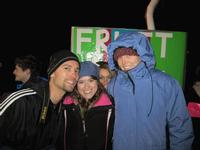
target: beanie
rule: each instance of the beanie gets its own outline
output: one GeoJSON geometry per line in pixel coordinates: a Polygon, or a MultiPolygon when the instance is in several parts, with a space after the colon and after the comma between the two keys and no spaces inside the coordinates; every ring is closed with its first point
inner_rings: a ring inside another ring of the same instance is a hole
{"type": "Polygon", "coordinates": [[[63,63],[69,60],[74,60],[78,62],[80,64],[78,57],[73,53],[71,51],[64,49],[62,50],[60,50],[56,52],[50,57],[49,66],[47,70],[47,73],[49,77],[62,63],[63,63]]]}
{"type": "Polygon", "coordinates": [[[114,52],[114,60],[117,61],[119,57],[126,55],[130,55],[139,56],[136,50],[132,48],[120,47],[118,48],[116,48],[114,52]]]}
{"type": "Polygon", "coordinates": [[[79,73],[79,77],[88,76],[93,76],[97,78],[98,80],[99,78],[99,70],[98,66],[90,61],[83,61],[85,62],[81,62],[80,72],[79,73]]]}

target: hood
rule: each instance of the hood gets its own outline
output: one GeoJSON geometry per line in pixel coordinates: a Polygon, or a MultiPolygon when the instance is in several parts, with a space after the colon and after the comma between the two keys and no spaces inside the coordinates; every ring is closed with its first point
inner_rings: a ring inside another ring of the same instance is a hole
{"type": "Polygon", "coordinates": [[[125,33],[121,33],[117,39],[109,44],[107,49],[108,53],[108,61],[109,67],[111,70],[115,70],[117,69],[116,65],[114,61],[113,54],[115,49],[119,47],[132,47],[132,48],[137,50],[137,52],[139,55],[142,61],[146,64],[147,68],[149,68],[150,69],[155,67],[155,60],[153,50],[150,43],[148,39],[145,35],[138,32],[123,32],[125,33]]]}

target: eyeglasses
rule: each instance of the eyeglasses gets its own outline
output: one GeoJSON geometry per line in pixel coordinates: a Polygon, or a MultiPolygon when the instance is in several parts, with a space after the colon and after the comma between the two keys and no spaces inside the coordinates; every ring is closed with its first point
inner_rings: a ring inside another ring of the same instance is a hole
{"type": "Polygon", "coordinates": [[[100,76],[100,80],[110,80],[112,78],[109,76],[100,76]]]}

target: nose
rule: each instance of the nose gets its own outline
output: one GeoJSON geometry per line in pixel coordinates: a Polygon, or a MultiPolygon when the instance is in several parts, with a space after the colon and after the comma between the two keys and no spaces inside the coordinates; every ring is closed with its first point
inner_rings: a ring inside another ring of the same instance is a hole
{"type": "Polygon", "coordinates": [[[126,58],[125,57],[127,56],[121,56],[121,61],[123,65],[126,64],[126,58]]]}
{"type": "Polygon", "coordinates": [[[74,69],[71,73],[71,78],[75,80],[78,80],[79,75],[77,71],[75,70],[74,69]]]}
{"type": "Polygon", "coordinates": [[[87,82],[86,81],[84,85],[85,87],[86,90],[89,86],[90,88],[90,84],[87,82]]]}

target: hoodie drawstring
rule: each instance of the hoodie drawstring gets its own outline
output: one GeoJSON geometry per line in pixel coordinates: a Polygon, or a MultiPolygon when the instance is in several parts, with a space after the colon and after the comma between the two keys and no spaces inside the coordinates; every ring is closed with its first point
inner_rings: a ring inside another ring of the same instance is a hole
{"type": "Polygon", "coordinates": [[[105,150],[107,150],[108,137],[109,123],[112,111],[112,109],[109,109],[108,112],[107,119],[106,132],[106,136],[105,141],[106,139],[105,144],[105,150]]]}
{"type": "Polygon", "coordinates": [[[149,117],[151,113],[153,106],[153,101],[154,103],[153,96],[154,98],[153,93],[154,95],[153,88],[153,81],[151,73],[145,62],[144,63],[146,68],[150,76],[150,81],[151,79],[150,83],[151,81],[151,103],[149,111],[147,115],[147,117],[149,117]]]}
{"type": "Polygon", "coordinates": [[[132,88],[133,96],[135,93],[135,84],[133,80],[131,78],[129,74],[130,73],[127,73],[128,77],[128,78],[132,84],[132,88]]]}
{"type": "Polygon", "coordinates": [[[64,122],[65,123],[64,130],[64,150],[67,150],[67,146],[65,145],[67,145],[66,140],[66,136],[67,132],[66,134],[67,126],[67,113],[65,109],[64,111],[64,119],[65,117],[64,122]]]}

